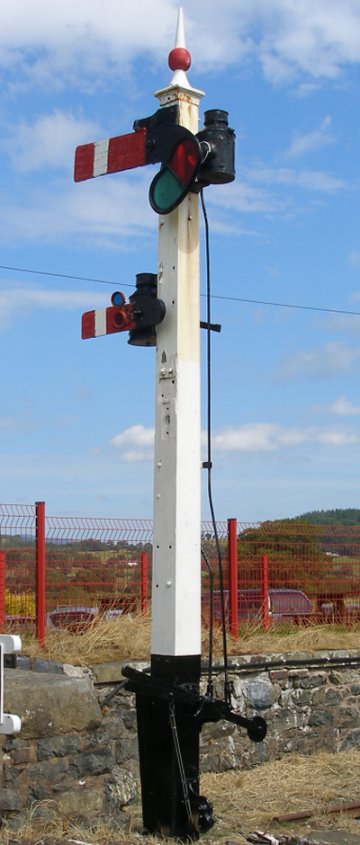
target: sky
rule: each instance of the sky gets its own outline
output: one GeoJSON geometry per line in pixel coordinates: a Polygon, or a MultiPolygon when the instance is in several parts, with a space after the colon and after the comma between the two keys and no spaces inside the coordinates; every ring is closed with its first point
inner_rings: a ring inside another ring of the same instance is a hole
{"type": "MultiPolygon", "coordinates": [[[[360,165],[360,0],[183,0],[186,43],[193,59],[188,81],[207,95],[201,101],[200,128],[207,108],[226,109],[236,136],[236,179],[232,184],[208,187],[204,193],[210,229],[213,322],[221,322],[222,332],[212,337],[213,498],[216,518],[253,522],[293,516],[315,509],[359,507],[360,427],[360,165]]],[[[157,217],[147,201],[148,188],[157,169],[151,166],[75,184],[72,178],[76,145],[131,132],[134,120],[152,114],[159,105],[153,94],[172,81],[166,57],[174,45],[178,6],[173,0],[61,0],[4,0],[0,5],[0,356],[0,502],[22,504],[45,501],[48,515],[152,517],[155,350],[130,347],[125,333],[81,341],[81,313],[109,305],[113,290],[133,293],[137,272],[157,272],[157,217]]],[[[201,258],[202,319],[206,318],[203,226],[201,258]]],[[[205,341],[202,337],[202,424],[205,429],[205,341]]],[[[202,517],[209,516],[204,483],[202,517]]]]}

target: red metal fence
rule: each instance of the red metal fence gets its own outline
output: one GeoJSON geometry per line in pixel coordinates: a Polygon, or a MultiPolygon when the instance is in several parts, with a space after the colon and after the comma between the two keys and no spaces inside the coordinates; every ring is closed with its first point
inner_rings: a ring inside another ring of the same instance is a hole
{"type": "MultiPolygon", "coordinates": [[[[275,605],[279,603],[281,591],[284,597],[287,591],[292,592],[292,600],[296,591],[302,591],[308,600],[308,610],[305,614],[306,603],[298,598],[299,616],[308,616],[318,621],[344,621],[349,624],[360,620],[360,526],[306,524],[287,521],[266,523],[256,526],[248,526],[238,534],[238,569],[241,585],[253,590],[261,588],[264,576],[261,562],[265,556],[267,560],[267,574],[269,589],[278,592],[270,597],[275,605]]],[[[273,615],[278,610],[274,606],[273,615]]]]}
{"type": "Polygon", "coordinates": [[[15,630],[18,625],[33,625],[36,609],[36,567],[35,544],[36,531],[35,508],[30,505],[0,505],[0,620],[2,629],[8,629],[13,623],[15,630]]]}
{"type": "MultiPolygon", "coordinates": [[[[0,630],[12,630],[25,627],[35,630],[40,643],[44,645],[46,625],[91,618],[96,614],[103,614],[108,618],[121,612],[147,608],[151,592],[152,520],[46,516],[44,502],[34,505],[0,505],[0,630]]],[[[259,623],[266,629],[274,622],[307,623],[311,621],[357,623],[360,619],[360,526],[322,526],[289,522],[272,522],[257,524],[240,523],[233,519],[217,523],[215,536],[212,522],[202,522],[202,608],[204,624],[208,624],[212,613],[215,624],[221,620],[223,604],[227,625],[233,636],[237,636],[240,624],[259,623]],[[219,572],[219,556],[222,564],[222,578],[219,572]]]]}

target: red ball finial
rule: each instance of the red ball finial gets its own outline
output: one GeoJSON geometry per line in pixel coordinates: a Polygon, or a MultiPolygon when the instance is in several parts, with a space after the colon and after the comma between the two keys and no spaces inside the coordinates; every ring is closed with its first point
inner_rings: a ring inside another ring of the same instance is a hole
{"type": "Polygon", "coordinates": [[[191,55],[189,51],[184,47],[177,46],[171,50],[168,57],[168,63],[171,70],[174,71],[180,70],[184,71],[188,71],[191,65],[191,55]]]}

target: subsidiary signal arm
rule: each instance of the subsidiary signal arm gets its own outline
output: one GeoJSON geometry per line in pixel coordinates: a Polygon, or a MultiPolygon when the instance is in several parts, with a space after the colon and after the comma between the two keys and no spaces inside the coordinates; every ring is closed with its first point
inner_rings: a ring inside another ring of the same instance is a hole
{"type": "Polygon", "coordinates": [[[137,346],[156,346],[156,326],[161,323],[165,316],[166,310],[164,302],[157,297],[157,275],[150,273],[141,273],[136,275],[136,289],[127,302],[123,293],[119,291],[114,292],[111,298],[112,305],[103,309],[97,309],[86,312],[82,315],[82,329],[81,334],[83,340],[108,334],[129,331],[129,344],[137,346]]]}

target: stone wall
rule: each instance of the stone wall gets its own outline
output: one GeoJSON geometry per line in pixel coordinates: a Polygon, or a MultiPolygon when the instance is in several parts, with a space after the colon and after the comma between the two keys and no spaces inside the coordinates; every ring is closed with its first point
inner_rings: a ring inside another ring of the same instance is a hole
{"type": "MultiPolygon", "coordinates": [[[[34,669],[5,669],[5,711],[18,714],[22,720],[22,732],[16,737],[2,737],[3,753],[0,780],[0,815],[18,825],[29,812],[50,819],[56,814],[92,823],[102,816],[113,818],[120,827],[127,822],[126,808],[139,797],[136,715],[133,696],[123,689],[120,662],[98,665],[85,670],[68,667],[53,667],[45,661],[37,661],[34,669]]],[[[264,743],[256,744],[250,742],[245,731],[224,721],[204,725],[201,735],[201,768],[203,772],[250,767],[292,752],[311,754],[321,749],[336,752],[360,745],[360,651],[304,653],[258,657],[244,656],[230,662],[229,677],[233,683],[234,707],[247,716],[263,715],[268,725],[268,733],[264,743]]],[[[223,677],[221,666],[214,666],[216,695],[223,696],[223,677]]]]}
{"type": "MultiPolygon", "coordinates": [[[[228,723],[220,723],[204,726],[201,739],[202,757],[202,771],[221,771],[231,768],[247,768],[262,762],[281,758],[284,754],[293,753],[308,755],[320,750],[339,752],[348,748],[360,746],[360,652],[318,652],[316,656],[307,654],[272,655],[262,659],[245,657],[233,662],[231,677],[234,685],[234,701],[238,710],[248,716],[261,715],[266,719],[268,730],[264,743],[257,744],[249,741],[245,732],[228,723]]],[[[217,685],[219,695],[221,689],[219,677],[217,685]]]]}

